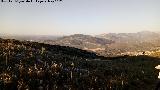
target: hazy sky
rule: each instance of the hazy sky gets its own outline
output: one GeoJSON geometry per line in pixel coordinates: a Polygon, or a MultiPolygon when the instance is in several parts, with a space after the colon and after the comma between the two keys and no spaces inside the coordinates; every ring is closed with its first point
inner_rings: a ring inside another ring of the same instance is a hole
{"type": "Polygon", "coordinates": [[[80,33],[83,34],[93,34],[91,35],[113,32],[136,32],[144,30],[156,31],[160,31],[160,0],[63,0],[62,2],[50,3],[41,4],[35,3],[4,3],[0,2],[0,33],[18,34],[47,35],[64,35],[80,33]]]}

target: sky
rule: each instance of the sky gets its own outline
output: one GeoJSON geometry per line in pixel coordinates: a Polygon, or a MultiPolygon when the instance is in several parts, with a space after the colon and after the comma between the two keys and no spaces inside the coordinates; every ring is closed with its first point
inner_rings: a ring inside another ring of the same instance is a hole
{"type": "Polygon", "coordinates": [[[23,3],[9,2],[11,3],[4,2],[0,2],[0,33],[5,34],[10,34],[31,35],[61,35],[82,34],[86,34],[95,35],[105,33],[129,33],[142,31],[146,30],[153,31],[160,31],[160,0],[62,0],[61,2],[49,3],[26,3],[28,2],[23,3]]]}

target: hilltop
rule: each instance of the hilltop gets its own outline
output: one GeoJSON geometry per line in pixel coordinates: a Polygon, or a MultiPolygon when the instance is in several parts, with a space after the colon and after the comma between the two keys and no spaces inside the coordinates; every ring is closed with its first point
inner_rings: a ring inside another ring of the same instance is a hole
{"type": "Polygon", "coordinates": [[[57,44],[55,45],[68,46],[73,47],[85,50],[92,51],[96,52],[100,50],[101,52],[101,50],[105,50],[106,46],[112,43],[114,43],[114,41],[106,39],[96,37],[89,35],[77,34],[73,34],[75,35],[66,36],[59,38],[55,40],[45,40],[41,42],[53,45],[57,44]]]}

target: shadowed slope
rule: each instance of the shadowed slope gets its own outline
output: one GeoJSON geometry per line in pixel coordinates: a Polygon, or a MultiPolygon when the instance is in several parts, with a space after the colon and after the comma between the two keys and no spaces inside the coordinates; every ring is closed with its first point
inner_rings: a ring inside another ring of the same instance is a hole
{"type": "Polygon", "coordinates": [[[112,89],[113,90],[121,89],[124,90],[154,90],[157,81],[158,71],[154,68],[160,63],[160,59],[158,58],[146,56],[133,56],[109,57],[105,58],[100,57],[93,53],[78,49],[74,48],[58,46],[59,45],[49,45],[40,43],[30,42],[22,42],[15,40],[7,40],[1,39],[0,42],[0,89],[14,89],[21,88],[17,86],[22,86],[21,89],[25,89],[27,88],[35,90],[35,89],[42,88],[55,89],[55,88],[59,89],[84,90],[88,90],[92,88],[95,90],[99,89],[104,90],[112,89]]]}

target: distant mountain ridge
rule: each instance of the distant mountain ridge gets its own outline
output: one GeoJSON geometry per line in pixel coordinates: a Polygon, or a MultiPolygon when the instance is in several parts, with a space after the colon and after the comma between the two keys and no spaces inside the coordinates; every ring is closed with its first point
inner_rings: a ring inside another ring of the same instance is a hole
{"type": "Polygon", "coordinates": [[[155,41],[155,39],[159,39],[160,37],[160,33],[153,32],[147,31],[141,31],[143,32],[131,33],[113,33],[98,35],[96,35],[96,37],[109,39],[110,40],[118,41],[119,40],[129,40],[127,41],[131,40],[135,40],[143,42],[148,41],[150,41],[154,39],[155,41]]]}
{"type": "Polygon", "coordinates": [[[62,37],[55,40],[47,40],[43,41],[44,43],[51,44],[55,44],[65,46],[75,47],[80,49],[92,51],[97,53],[98,54],[105,56],[115,56],[123,54],[130,52],[141,52],[145,51],[156,50],[160,48],[160,33],[153,32],[147,31],[141,31],[143,32],[131,33],[110,33],[93,36],[89,35],[77,34],[62,37]]]}
{"type": "Polygon", "coordinates": [[[131,33],[117,33],[119,34],[113,33],[106,34],[101,35],[97,35],[96,37],[103,38],[115,41],[115,43],[109,44],[107,49],[106,50],[104,54],[108,53],[109,54],[113,53],[114,55],[117,54],[128,52],[141,51],[147,51],[159,49],[160,45],[160,33],[153,32],[147,31],[141,31],[143,32],[131,33]]]}

